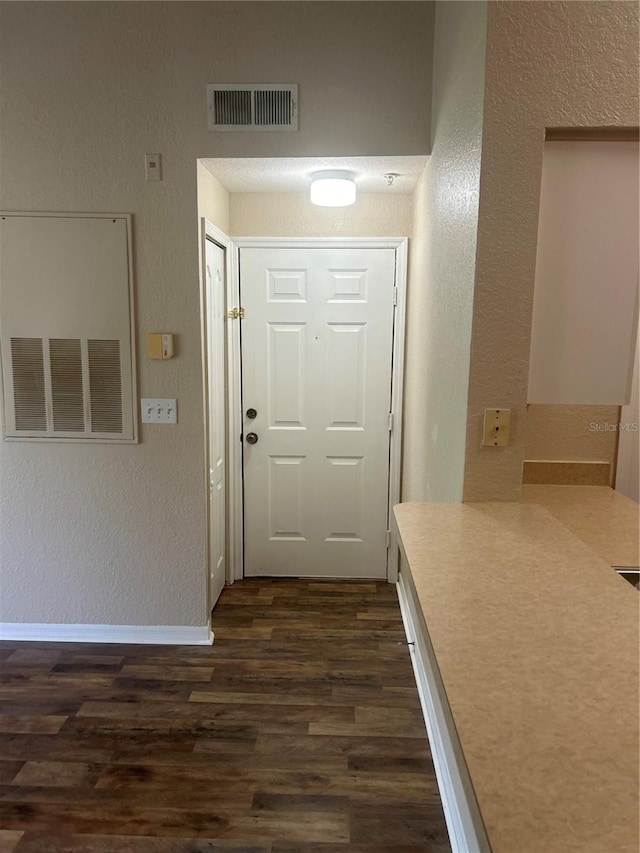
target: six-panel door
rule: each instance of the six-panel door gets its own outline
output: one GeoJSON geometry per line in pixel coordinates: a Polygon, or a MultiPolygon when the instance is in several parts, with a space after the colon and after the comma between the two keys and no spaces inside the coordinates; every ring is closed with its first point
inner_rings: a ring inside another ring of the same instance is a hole
{"type": "Polygon", "coordinates": [[[242,328],[242,362],[244,422],[245,574],[319,577],[386,577],[390,419],[395,271],[395,249],[382,248],[243,248],[240,252],[241,299],[245,312],[242,328]],[[249,431],[258,436],[255,445],[245,441],[249,431]],[[252,420],[245,416],[250,407],[258,413],[252,420]]]}

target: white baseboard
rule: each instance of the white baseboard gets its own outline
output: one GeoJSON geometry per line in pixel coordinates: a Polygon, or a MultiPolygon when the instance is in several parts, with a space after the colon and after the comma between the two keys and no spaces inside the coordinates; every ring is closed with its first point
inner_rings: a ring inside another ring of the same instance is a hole
{"type": "Polygon", "coordinates": [[[213,641],[213,634],[208,626],[159,626],[43,623],[0,623],[0,640],[54,642],[110,643],[131,644],[178,645],[210,645],[213,641]]]}
{"type": "Polygon", "coordinates": [[[490,848],[456,737],[453,724],[448,722],[451,715],[447,705],[446,709],[438,689],[439,675],[429,653],[430,642],[421,625],[417,610],[419,606],[413,590],[405,580],[401,569],[396,587],[403,621],[411,655],[411,659],[430,745],[439,789],[453,853],[486,853],[490,848]]]}

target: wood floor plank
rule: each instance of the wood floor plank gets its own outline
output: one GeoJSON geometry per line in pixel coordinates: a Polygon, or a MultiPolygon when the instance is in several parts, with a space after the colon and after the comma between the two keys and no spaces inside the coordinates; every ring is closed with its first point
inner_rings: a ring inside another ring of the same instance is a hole
{"type": "MultiPolygon", "coordinates": [[[[319,699],[311,693],[288,695],[283,692],[277,693],[260,692],[256,693],[227,692],[200,690],[190,692],[189,701],[194,702],[206,702],[215,704],[252,705],[262,705],[266,704],[282,706],[310,706],[318,703],[319,699]]],[[[349,716],[353,718],[353,701],[337,698],[333,695],[327,695],[320,698],[320,703],[324,706],[336,706],[350,708],[351,712],[349,716]]]]}
{"type": "Polygon", "coordinates": [[[158,680],[198,682],[205,682],[210,681],[214,668],[202,666],[194,667],[169,666],[160,663],[156,666],[127,664],[121,667],[120,672],[121,677],[133,678],[139,680],[158,680]]]}
{"type": "Polygon", "coordinates": [[[207,834],[213,837],[227,834],[233,816],[221,810],[214,813],[205,805],[199,808],[173,808],[166,806],[155,807],[136,803],[127,804],[124,800],[118,803],[109,801],[107,809],[100,803],[93,804],[83,803],[79,805],[71,803],[22,803],[0,802],[0,827],[6,827],[9,822],[24,830],[35,829],[53,834],[64,827],[69,832],[79,834],[90,834],[98,830],[101,834],[122,835],[145,835],[198,837],[207,834]]]}
{"type": "Polygon", "coordinates": [[[183,647],[48,643],[0,643],[0,853],[201,853],[215,850],[272,853],[444,853],[450,849],[395,590],[391,584],[371,581],[345,582],[256,578],[224,590],[213,617],[215,640],[213,647],[183,647]]]}
{"type": "MultiPolygon", "coordinates": [[[[376,737],[388,737],[397,732],[390,720],[382,723],[372,723],[365,725],[361,723],[350,723],[344,724],[320,721],[309,723],[309,734],[315,735],[350,736],[359,736],[363,738],[376,737]]],[[[417,725],[411,728],[404,728],[400,730],[400,737],[414,738],[420,736],[424,728],[417,725]]]]}
{"type": "Polygon", "coordinates": [[[347,813],[350,809],[350,798],[343,796],[296,794],[274,794],[259,792],[254,795],[252,803],[252,810],[283,811],[290,812],[294,811],[313,812],[318,811],[347,813]]]}
{"type": "MultiPolygon", "coordinates": [[[[384,737],[365,737],[357,735],[347,736],[311,735],[300,736],[286,735],[269,735],[256,738],[255,749],[256,753],[269,753],[308,756],[311,761],[322,755],[371,756],[398,758],[411,757],[431,758],[426,738],[384,737]]],[[[196,749],[208,742],[205,738],[198,742],[196,749]]]]}
{"type": "Polygon", "coordinates": [[[215,703],[205,699],[201,702],[189,702],[179,703],[167,701],[160,702],[140,701],[135,703],[125,702],[83,702],[77,712],[76,717],[98,717],[104,719],[125,717],[129,720],[141,718],[147,719],[154,715],[173,719],[190,718],[205,718],[209,722],[213,720],[234,723],[246,720],[250,722],[257,718],[263,721],[277,723],[296,723],[316,721],[328,724],[350,723],[354,721],[354,708],[347,706],[302,705],[298,703],[293,705],[261,703],[248,706],[243,705],[230,707],[230,703],[215,703]]]}
{"type": "Polygon", "coordinates": [[[118,755],[177,750],[192,752],[196,738],[192,736],[150,733],[143,734],[132,732],[121,731],[114,733],[97,735],[92,733],[86,735],[76,732],[58,734],[54,737],[47,735],[9,734],[0,734],[0,757],[7,760],[19,758],[26,760],[55,760],[62,759],[73,762],[107,764],[118,755]]]}
{"type": "Polygon", "coordinates": [[[21,786],[54,787],[72,787],[93,786],[98,778],[101,769],[99,765],[65,761],[27,761],[16,775],[11,784],[21,786]]]}
{"type": "Polygon", "coordinates": [[[290,771],[256,771],[256,783],[259,789],[273,793],[295,793],[302,784],[310,793],[325,794],[336,796],[350,796],[353,802],[361,801],[365,803],[392,800],[403,802],[427,801],[437,794],[437,783],[422,774],[386,774],[382,776],[365,772],[326,772],[314,771],[303,774],[290,771]]]}
{"type": "MultiPolygon", "coordinates": [[[[94,787],[75,788],[23,786],[0,787],[0,823],[13,814],[25,816],[35,825],[40,815],[55,808],[67,806],[86,816],[93,815],[97,826],[103,827],[104,820],[122,816],[124,808],[126,814],[134,814],[141,810],[168,808],[178,812],[205,811],[209,814],[241,814],[250,810],[254,791],[252,787],[229,790],[190,786],[169,782],[151,787],[142,784],[134,788],[117,787],[98,789],[94,787]]],[[[62,822],[60,827],[67,828],[62,822]]]]}
{"type": "Polygon", "coordinates": [[[120,733],[138,733],[147,732],[168,735],[180,732],[186,736],[195,737],[232,737],[237,736],[256,737],[260,734],[283,734],[294,733],[307,734],[309,726],[308,722],[293,723],[289,722],[270,722],[256,718],[249,722],[241,723],[235,720],[210,719],[205,716],[178,718],[162,715],[162,709],[158,708],[154,717],[113,717],[109,718],[97,717],[71,717],[65,725],[64,731],[67,735],[73,732],[100,735],[116,735],[120,733]]]}
{"type": "MultiPolygon", "coordinates": [[[[137,836],[84,834],[78,835],[57,834],[53,836],[48,832],[30,832],[25,834],[18,848],[12,853],[208,853],[208,851],[237,851],[237,853],[271,853],[272,846],[270,841],[258,843],[242,839],[190,838],[161,838],[149,836],[137,836]]],[[[4,852],[0,843],[0,853],[4,852]]]]}
{"type": "Polygon", "coordinates": [[[68,719],[68,715],[36,715],[32,714],[18,715],[8,715],[0,715],[0,733],[23,733],[46,734],[53,734],[57,733],[68,719]]]}
{"type": "Polygon", "coordinates": [[[333,693],[333,686],[330,681],[322,678],[272,677],[263,677],[252,675],[219,675],[215,673],[206,690],[221,691],[229,695],[239,692],[259,695],[263,693],[268,695],[279,694],[286,696],[308,695],[311,691],[317,700],[330,699],[333,693]]]}
{"type": "Polygon", "coordinates": [[[3,758],[0,762],[0,785],[10,784],[24,765],[24,761],[18,760],[11,761],[3,758]]]}
{"type": "Polygon", "coordinates": [[[356,804],[351,813],[351,839],[353,843],[384,844],[399,843],[409,845],[423,845],[440,846],[448,843],[446,834],[436,828],[424,818],[433,810],[433,805],[428,803],[409,806],[391,802],[386,808],[379,803],[374,810],[368,805],[364,806],[356,804]]]}
{"type": "Polygon", "coordinates": [[[14,667],[14,673],[3,673],[0,677],[0,682],[2,686],[2,697],[7,698],[18,694],[20,690],[26,691],[30,696],[34,695],[38,688],[49,696],[53,691],[74,690],[104,689],[112,685],[114,678],[114,674],[72,674],[48,672],[42,675],[37,671],[27,677],[19,667],[14,667]]]}
{"type": "Polygon", "coordinates": [[[56,664],[60,657],[60,651],[50,649],[34,648],[28,644],[23,647],[16,648],[5,660],[5,665],[18,666],[34,665],[45,668],[50,667],[56,664]]]}
{"type": "Polygon", "coordinates": [[[254,637],[261,639],[270,639],[273,634],[273,628],[267,626],[263,627],[254,627],[250,625],[246,626],[227,626],[223,624],[215,629],[215,637],[219,640],[250,639],[254,637]]]}
{"type": "Polygon", "coordinates": [[[0,829],[0,853],[14,853],[19,842],[23,836],[23,832],[16,830],[4,830],[0,829]]]}

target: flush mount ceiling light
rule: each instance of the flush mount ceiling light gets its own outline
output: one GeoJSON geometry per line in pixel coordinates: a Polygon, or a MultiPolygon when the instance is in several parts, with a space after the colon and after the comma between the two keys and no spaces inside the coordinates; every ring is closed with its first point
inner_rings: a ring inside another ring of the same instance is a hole
{"type": "Polygon", "coordinates": [[[338,207],[352,205],[356,199],[356,187],[353,173],[345,170],[325,170],[312,173],[311,180],[310,199],[313,204],[321,206],[338,207]]]}

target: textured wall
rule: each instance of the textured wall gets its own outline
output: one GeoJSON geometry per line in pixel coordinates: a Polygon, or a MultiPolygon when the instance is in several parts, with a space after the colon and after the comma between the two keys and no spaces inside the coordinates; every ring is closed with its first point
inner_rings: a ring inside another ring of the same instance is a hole
{"type": "Polygon", "coordinates": [[[233,236],[346,237],[370,237],[409,236],[411,232],[413,211],[413,197],[408,194],[360,194],[354,205],[342,208],[324,208],[312,205],[306,193],[235,193],[230,196],[230,232],[233,236]]]}
{"type": "Polygon", "coordinates": [[[606,430],[598,431],[590,428],[590,424],[617,424],[621,418],[619,408],[614,406],[570,406],[530,404],[526,412],[525,429],[525,444],[524,459],[530,460],[577,461],[600,461],[607,462],[615,468],[617,445],[617,434],[615,430],[606,430]]]}
{"type": "Polygon", "coordinates": [[[197,168],[197,183],[198,215],[207,219],[226,234],[229,235],[229,215],[230,201],[229,194],[214,175],[198,161],[197,168]]]}
{"type": "Polygon", "coordinates": [[[482,169],[471,359],[464,495],[465,500],[517,500],[520,493],[525,434],[524,421],[527,396],[528,370],[543,143],[546,127],[633,126],[638,124],[638,5],[634,2],[507,2],[489,5],[482,169]],[[512,437],[510,447],[497,449],[480,447],[484,407],[503,407],[512,409],[512,437]]]}
{"type": "Polygon", "coordinates": [[[0,208],[46,212],[51,210],[133,212],[139,396],[178,397],[178,426],[142,425],[139,446],[2,443],[0,621],[202,625],[206,623],[205,493],[198,266],[197,158],[229,155],[427,154],[431,5],[422,3],[124,3],[0,2],[0,55],[2,59],[2,90],[0,94],[0,208]],[[250,81],[299,82],[301,107],[299,133],[207,134],[205,88],[208,81],[250,81]],[[177,334],[177,357],[169,362],[149,361],[144,355],[144,334],[157,329],[177,334]],[[163,182],[144,182],[143,153],[163,154],[163,182]]]}
{"type": "Polygon", "coordinates": [[[477,226],[485,46],[486,4],[482,2],[437,3],[435,30],[432,153],[415,197],[414,231],[410,254],[406,361],[402,500],[407,501],[461,501],[462,495],[466,429],[466,414],[477,226]]]}

